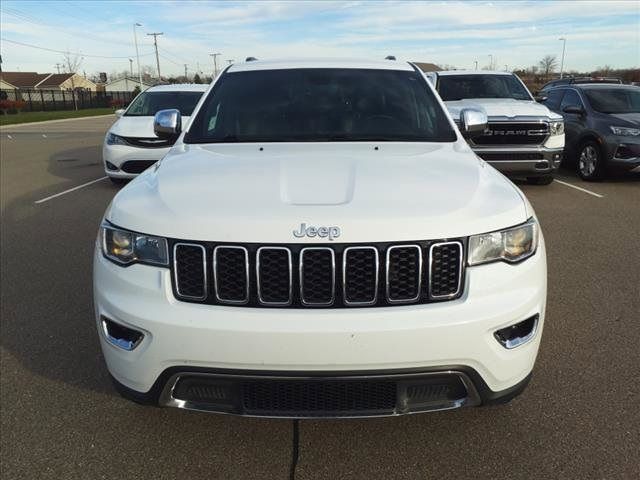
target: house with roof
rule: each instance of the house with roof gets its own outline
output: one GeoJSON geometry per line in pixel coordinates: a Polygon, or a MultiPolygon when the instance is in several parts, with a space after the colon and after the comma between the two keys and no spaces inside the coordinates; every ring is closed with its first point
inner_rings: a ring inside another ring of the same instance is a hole
{"type": "Polygon", "coordinates": [[[96,84],[93,82],[75,73],[62,73],[58,74],[30,72],[0,72],[0,82],[2,82],[2,89],[10,89],[33,90],[37,89],[46,90],[85,90],[96,91],[96,84]]]}

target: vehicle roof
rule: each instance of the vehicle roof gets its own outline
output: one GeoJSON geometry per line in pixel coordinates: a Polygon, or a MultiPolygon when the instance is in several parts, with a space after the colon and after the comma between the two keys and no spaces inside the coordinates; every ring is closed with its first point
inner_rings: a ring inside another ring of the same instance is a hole
{"type": "Polygon", "coordinates": [[[206,91],[209,86],[208,84],[169,84],[165,85],[158,85],[150,87],[144,91],[155,92],[173,92],[177,91],[192,92],[202,92],[206,91]]]}
{"type": "Polygon", "coordinates": [[[588,89],[590,90],[609,89],[613,88],[617,89],[624,88],[640,88],[634,85],[611,83],[575,83],[573,84],[563,84],[553,85],[549,87],[554,89],[565,88],[583,89],[584,90],[588,89]]]}
{"type": "Polygon", "coordinates": [[[446,71],[441,71],[435,72],[438,76],[461,75],[512,75],[511,72],[500,71],[480,70],[448,70],[446,71]]]}
{"type": "Polygon", "coordinates": [[[266,70],[289,69],[331,68],[341,68],[389,70],[410,71],[414,71],[413,67],[407,62],[388,60],[339,59],[319,58],[317,59],[303,59],[269,60],[262,61],[258,60],[238,63],[235,63],[226,71],[231,73],[236,72],[266,70]]]}

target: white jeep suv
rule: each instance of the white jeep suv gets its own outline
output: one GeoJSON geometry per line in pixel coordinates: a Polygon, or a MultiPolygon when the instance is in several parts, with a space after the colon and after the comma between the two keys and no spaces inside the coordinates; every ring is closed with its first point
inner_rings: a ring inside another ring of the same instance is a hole
{"type": "Polygon", "coordinates": [[[207,89],[209,85],[191,84],[173,84],[150,87],[136,97],[126,110],[115,111],[118,119],[110,128],[105,137],[103,148],[103,161],[106,175],[115,183],[121,183],[136,176],[162,158],[169,150],[174,139],[161,139],[155,136],[153,126],[154,115],[159,111],[170,108],[180,110],[182,121],[186,126],[192,112],[203,94],[207,89]]]}
{"type": "Polygon", "coordinates": [[[533,368],[541,338],[547,292],[545,244],[533,210],[520,190],[472,152],[462,136],[482,133],[487,117],[473,110],[462,112],[459,130],[423,74],[413,64],[390,61],[337,61],[249,62],[228,66],[206,93],[186,130],[181,130],[178,110],[158,112],[154,129],[160,137],[177,140],[169,153],[118,193],[105,213],[94,255],[95,316],[106,364],[120,394],[139,402],[239,415],[302,418],[394,415],[507,401],[525,389],[533,368]]]}

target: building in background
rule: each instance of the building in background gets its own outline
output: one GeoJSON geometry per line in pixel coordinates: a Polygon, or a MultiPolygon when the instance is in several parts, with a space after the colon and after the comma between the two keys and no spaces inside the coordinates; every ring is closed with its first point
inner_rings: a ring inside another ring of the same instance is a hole
{"type": "Polygon", "coordinates": [[[424,72],[427,72],[442,71],[443,69],[437,65],[432,63],[418,62],[413,62],[414,64],[424,72]]]}
{"type": "MultiPolygon", "coordinates": [[[[117,91],[126,92],[130,92],[134,90],[139,84],[138,78],[128,77],[123,77],[111,81],[104,85],[104,90],[108,92],[117,91]]],[[[142,81],[142,90],[144,90],[152,85],[142,81]]]]}
{"type": "Polygon", "coordinates": [[[75,90],[96,91],[96,84],[80,75],[73,73],[62,73],[58,74],[30,72],[0,72],[0,79],[3,83],[2,89],[41,90],[75,90]],[[4,87],[5,83],[11,87],[4,87]]]}

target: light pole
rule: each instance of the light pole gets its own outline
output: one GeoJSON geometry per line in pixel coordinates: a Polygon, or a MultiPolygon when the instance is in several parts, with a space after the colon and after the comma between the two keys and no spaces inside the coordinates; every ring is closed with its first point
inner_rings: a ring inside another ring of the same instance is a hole
{"type": "Polygon", "coordinates": [[[561,37],[557,40],[563,41],[563,47],[561,60],[560,79],[564,78],[563,77],[563,71],[565,55],[566,42],[566,38],[562,37],[561,37]]]}
{"type": "Polygon", "coordinates": [[[135,45],[137,63],[138,75],[140,91],[142,91],[143,87],[142,80],[140,65],[139,54],[137,40],[136,27],[138,26],[142,26],[142,24],[138,23],[134,23],[133,26],[134,41],[135,45]]]}
{"type": "Polygon", "coordinates": [[[129,60],[130,66],[130,76],[133,77],[133,59],[130,58],[129,60]]]}
{"type": "Polygon", "coordinates": [[[505,68],[505,72],[509,71],[508,70],[507,66],[508,67],[509,66],[505,64],[504,66],[505,68]]]}
{"type": "Polygon", "coordinates": [[[476,61],[478,60],[474,61],[475,65],[475,70],[479,69],[478,68],[478,61],[476,61]]]}
{"type": "Polygon", "coordinates": [[[211,53],[210,56],[213,57],[214,66],[213,77],[215,79],[217,75],[217,57],[221,55],[221,53],[211,53]]]}
{"type": "Polygon", "coordinates": [[[490,62],[489,66],[490,68],[488,69],[493,70],[493,55],[491,54],[487,55],[489,56],[490,62]]]}

